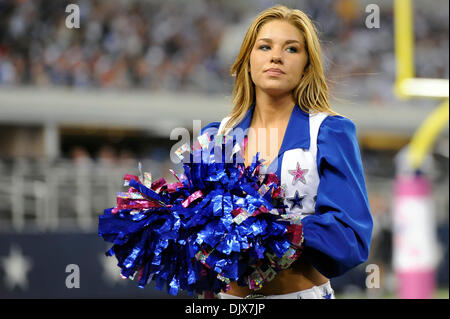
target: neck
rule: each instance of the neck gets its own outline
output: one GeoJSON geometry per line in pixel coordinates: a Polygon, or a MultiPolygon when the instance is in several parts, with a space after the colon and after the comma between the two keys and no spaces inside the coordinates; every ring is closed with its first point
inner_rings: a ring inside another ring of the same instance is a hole
{"type": "Polygon", "coordinates": [[[259,95],[259,97],[257,93],[256,98],[255,109],[253,117],[253,121],[254,121],[263,127],[270,127],[274,126],[281,121],[284,121],[289,118],[295,105],[294,97],[291,94],[283,96],[271,96],[264,94],[259,95]]]}

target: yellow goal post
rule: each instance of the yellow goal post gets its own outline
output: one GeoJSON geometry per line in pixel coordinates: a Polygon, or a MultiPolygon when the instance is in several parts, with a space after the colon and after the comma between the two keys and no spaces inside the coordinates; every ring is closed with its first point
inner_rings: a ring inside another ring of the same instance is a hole
{"type": "MultiPolygon", "coordinates": [[[[413,15],[413,0],[394,0],[394,33],[395,47],[396,69],[396,78],[394,89],[397,96],[402,99],[415,98],[429,98],[443,100],[441,104],[435,109],[431,113],[423,122],[414,134],[408,147],[407,160],[410,166],[414,169],[418,169],[431,149],[440,132],[444,129],[449,120],[449,79],[415,78],[414,55],[414,38],[413,15]]],[[[448,61],[441,61],[445,63],[448,61]]]]}

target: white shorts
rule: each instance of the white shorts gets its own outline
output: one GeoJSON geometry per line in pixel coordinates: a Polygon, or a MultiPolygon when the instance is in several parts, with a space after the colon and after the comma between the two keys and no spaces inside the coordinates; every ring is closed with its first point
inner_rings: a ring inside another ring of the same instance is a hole
{"type": "Polygon", "coordinates": [[[334,292],[329,281],[324,284],[319,286],[315,286],[309,289],[281,295],[272,295],[266,296],[256,293],[251,294],[243,298],[225,293],[218,293],[217,296],[220,299],[336,299],[334,292]]]}

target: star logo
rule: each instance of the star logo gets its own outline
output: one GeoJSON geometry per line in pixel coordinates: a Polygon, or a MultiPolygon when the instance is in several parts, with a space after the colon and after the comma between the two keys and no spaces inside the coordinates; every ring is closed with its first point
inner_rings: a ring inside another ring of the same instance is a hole
{"type": "Polygon", "coordinates": [[[24,290],[28,289],[28,284],[27,273],[31,270],[32,266],[32,262],[30,258],[23,255],[21,250],[19,246],[14,245],[10,247],[10,251],[9,256],[1,258],[1,264],[3,267],[5,274],[5,283],[9,290],[13,290],[16,286],[24,290]]]}
{"type": "Polygon", "coordinates": [[[293,175],[294,176],[292,185],[295,185],[299,179],[303,184],[307,184],[306,183],[305,175],[308,173],[309,169],[301,169],[300,165],[297,161],[297,165],[295,170],[288,170],[289,174],[293,175]]]}
{"type": "Polygon", "coordinates": [[[323,297],[322,295],[323,299],[331,299],[331,295],[332,297],[331,293],[327,292],[326,293],[323,297]]]}
{"type": "Polygon", "coordinates": [[[99,255],[99,260],[103,268],[102,278],[103,278],[105,282],[109,284],[110,286],[114,286],[117,284],[122,285],[127,282],[121,276],[121,271],[119,267],[117,266],[117,262],[116,258],[112,257],[106,257],[104,253],[99,255]]]}
{"type": "Polygon", "coordinates": [[[296,191],[294,197],[290,198],[286,198],[287,201],[291,202],[291,205],[290,210],[297,206],[301,209],[303,209],[302,202],[302,200],[306,197],[304,196],[299,196],[299,194],[297,190],[296,191]]]}

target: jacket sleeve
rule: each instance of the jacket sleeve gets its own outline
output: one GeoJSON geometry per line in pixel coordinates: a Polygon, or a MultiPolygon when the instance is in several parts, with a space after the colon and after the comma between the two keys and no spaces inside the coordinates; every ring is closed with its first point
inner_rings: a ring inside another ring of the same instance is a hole
{"type": "Polygon", "coordinates": [[[366,261],[368,257],[372,234],[373,221],[370,211],[359,147],[356,137],[355,125],[349,119],[339,116],[329,116],[323,121],[319,131],[317,142],[317,166],[320,179],[316,198],[315,214],[303,218],[304,246],[303,256],[308,261],[320,272],[328,278],[339,276],[357,265],[366,261]]]}

